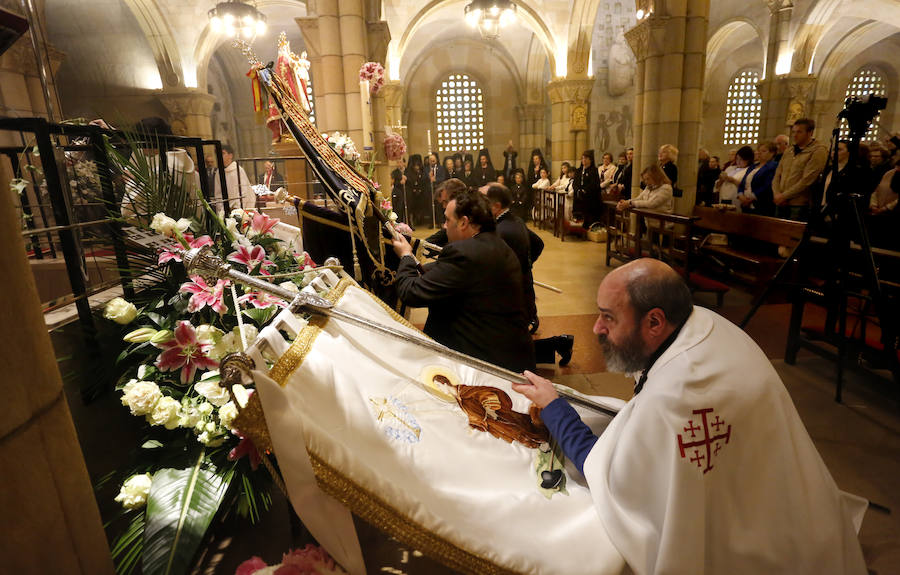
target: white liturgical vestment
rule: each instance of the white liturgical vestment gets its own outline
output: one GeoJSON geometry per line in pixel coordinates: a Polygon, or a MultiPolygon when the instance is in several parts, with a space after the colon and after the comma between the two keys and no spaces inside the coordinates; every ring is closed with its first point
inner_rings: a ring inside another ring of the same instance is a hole
{"type": "Polygon", "coordinates": [[[654,574],[866,574],[866,568],[850,516],[852,500],[837,488],[800,419],[781,380],[759,347],[738,327],[710,311],[697,306],[669,349],[653,364],[642,391],[620,411],[589,453],[583,469],[606,534],[637,575],[654,574]]]}

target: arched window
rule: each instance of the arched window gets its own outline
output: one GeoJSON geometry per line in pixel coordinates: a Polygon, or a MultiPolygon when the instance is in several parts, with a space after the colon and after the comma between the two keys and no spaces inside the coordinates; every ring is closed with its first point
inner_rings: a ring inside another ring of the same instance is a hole
{"type": "Polygon", "coordinates": [[[759,80],[759,75],[756,71],[746,70],[736,75],[730,85],[727,93],[724,132],[724,144],[729,145],[739,145],[754,144],[758,143],[762,101],[756,91],[756,85],[759,80]]]}
{"type": "MultiPolygon", "coordinates": [[[[863,67],[854,76],[848,86],[844,98],[865,96],[871,94],[883,97],[886,95],[886,88],[884,80],[881,74],[872,68],[868,67],[863,67]]],[[[873,141],[877,139],[878,132],[880,124],[880,112],[874,118],[868,131],[862,141],[873,141]]],[[[849,135],[849,128],[846,119],[841,119],[841,138],[847,138],[849,135]]]]}
{"type": "Polygon", "coordinates": [[[479,148],[484,145],[484,117],[483,92],[474,79],[465,74],[451,74],[442,82],[435,95],[438,151],[445,152],[479,148]]]}

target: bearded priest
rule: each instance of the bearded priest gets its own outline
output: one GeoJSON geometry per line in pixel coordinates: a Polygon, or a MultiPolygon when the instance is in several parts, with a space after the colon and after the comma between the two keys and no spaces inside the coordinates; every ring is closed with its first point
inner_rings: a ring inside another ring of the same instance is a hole
{"type": "Polygon", "coordinates": [[[780,378],[760,348],[743,331],[714,312],[692,305],[690,292],[679,275],[662,262],[642,258],[612,271],[600,284],[597,297],[599,316],[594,326],[610,370],[636,374],[634,394],[598,439],[563,398],[559,398],[550,382],[526,371],[530,384],[512,384],[542,410],[541,418],[566,454],[585,475],[597,511],[609,537],[635,574],[742,574],[777,573],[866,574],[866,568],[851,516],[865,507],[866,501],[839,491],[806,430],[780,378]]]}

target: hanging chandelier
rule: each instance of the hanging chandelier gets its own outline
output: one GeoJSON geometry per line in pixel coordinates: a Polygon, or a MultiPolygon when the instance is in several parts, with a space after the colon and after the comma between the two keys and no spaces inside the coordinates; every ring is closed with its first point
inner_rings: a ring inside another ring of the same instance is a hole
{"type": "Polygon", "coordinates": [[[465,8],[465,18],[470,27],[478,27],[482,37],[487,40],[493,40],[499,38],[501,29],[514,21],[516,16],[516,6],[511,0],[472,0],[465,8]]]}
{"type": "Polygon", "coordinates": [[[258,35],[263,35],[267,29],[266,22],[266,16],[257,10],[255,6],[238,0],[229,0],[224,2],[220,2],[212,9],[208,13],[211,28],[214,33],[221,33],[231,38],[240,38],[250,42],[258,35]]]}

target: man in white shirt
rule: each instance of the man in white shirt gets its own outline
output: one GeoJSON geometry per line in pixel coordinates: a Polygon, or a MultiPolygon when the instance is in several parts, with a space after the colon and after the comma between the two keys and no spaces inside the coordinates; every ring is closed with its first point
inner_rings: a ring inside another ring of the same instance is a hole
{"type": "MultiPolygon", "coordinates": [[[[231,145],[223,144],[222,151],[224,164],[227,195],[231,209],[237,208],[254,209],[256,205],[256,195],[244,170],[234,160],[234,151],[231,145]]],[[[217,170],[214,176],[214,197],[217,202],[223,200],[219,175],[217,170]]],[[[218,202],[215,207],[217,212],[224,211],[224,204],[218,202]]]]}

